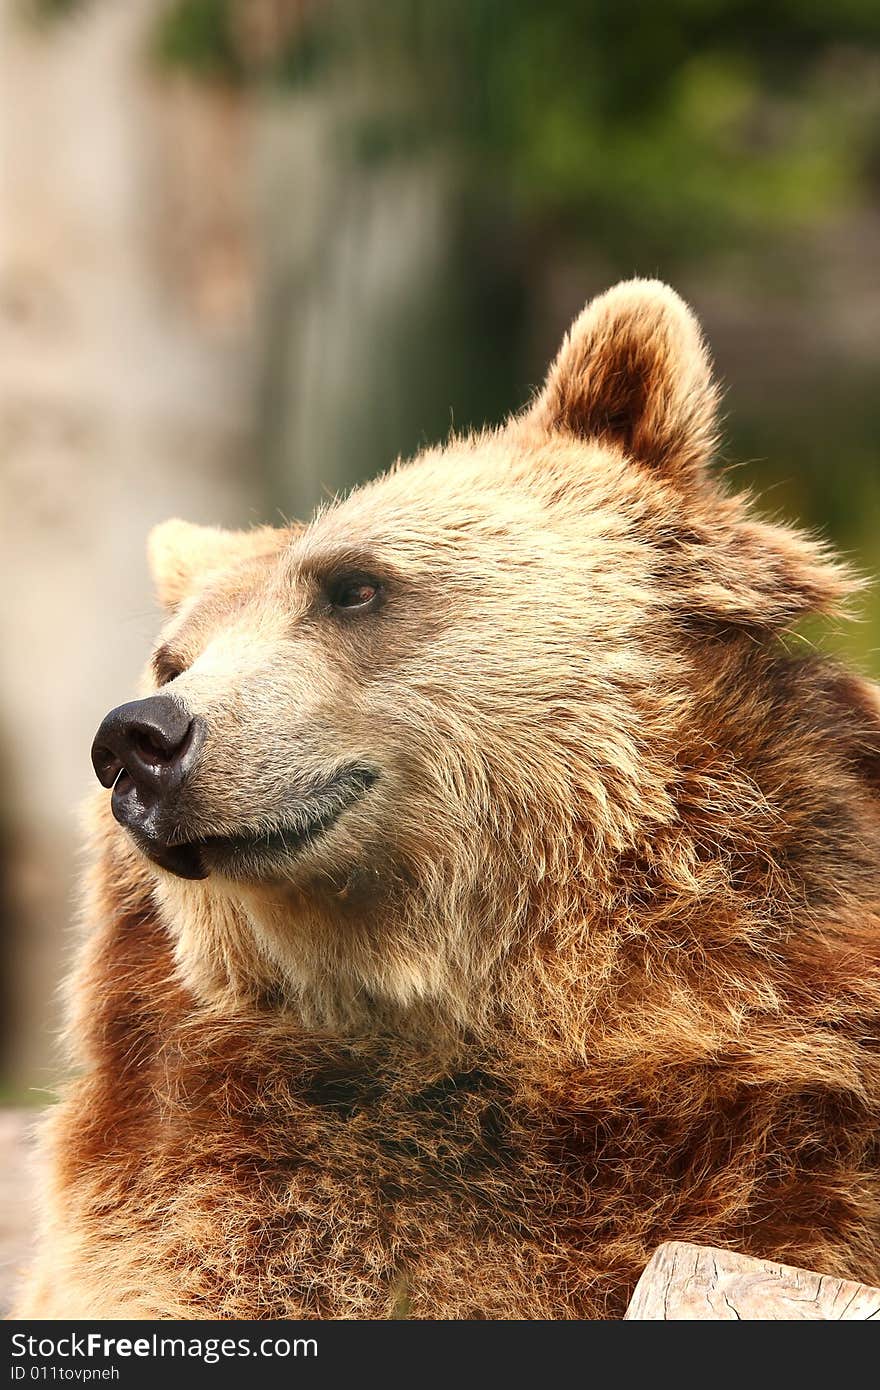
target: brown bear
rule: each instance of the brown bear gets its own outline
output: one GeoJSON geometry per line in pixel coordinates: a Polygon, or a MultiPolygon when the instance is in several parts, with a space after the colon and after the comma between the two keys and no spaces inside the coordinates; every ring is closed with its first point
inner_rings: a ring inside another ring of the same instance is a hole
{"type": "Polygon", "coordinates": [[[98,731],[92,758],[105,789],[96,804],[85,945],[70,990],[69,1042],[77,1073],[46,1123],[43,1240],[17,1314],[30,1317],[619,1318],[653,1248],[670,1237],[726,1247],[865,1281],[880,1282],[880,696],[872,685],[782,638],[805,613],[836,611],[857,582],[816,540],[761,520],[710,476],[718,394],[695,318],[665,285],[633,280],[592,301],[574,325],[532,406],[494,431],[448,442],[322,510],[308,526],[233,534],[169,521],[152,534],[149,552],[168,619],[140,699],[111,712],[98,731]]]}

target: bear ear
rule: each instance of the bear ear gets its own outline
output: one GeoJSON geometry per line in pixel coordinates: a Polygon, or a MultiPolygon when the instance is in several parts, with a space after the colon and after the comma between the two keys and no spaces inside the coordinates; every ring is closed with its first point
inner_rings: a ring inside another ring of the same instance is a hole
{"type": "Polygon", "coordinates": [[[548,433],[560,431],[617,445],[632,460],[650,468],[673,485],[697,482],[717,443],[718,388],[713,381],[710,361],[696,317],[674,291],[659,281],[636,279],[621,283],[590,302],[575,321],[549,371],[546,382],[527,418],[548,433]]]}
{"type": "Polygon", "coordinates": [[[279,528],[263,527],[247,531],[234,531],[194,524],[177,519],[171,519],[153,528],[149,535],[147,545],[148,561],[159,601],[166,609],[173,611],[210,576],[245,560],[274,553],[283,542],[284,534],[279,528]]]}

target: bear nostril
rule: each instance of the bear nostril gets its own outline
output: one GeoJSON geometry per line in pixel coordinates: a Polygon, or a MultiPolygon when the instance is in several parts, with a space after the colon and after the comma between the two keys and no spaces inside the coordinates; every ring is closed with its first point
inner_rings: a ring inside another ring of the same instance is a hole
{"type": "Polygon", "coordinates": [[[168,764],[180,756],[180,747],[169,748],[146,730],[135,731],[131,736],[131,744],[137,755],[145,762],[160,766],[168,764]]]}
{"type": "Polygon", "coordinates": [[[124,771],[122,761],[114,751],[96,742],[92,750],[92,760],[94,768],[99,780],[104,787],[109,788],[114,785],[120,773],[124,771]]]}
{"type": "Polygon", "coordinates": [[[155,696],[114,709],[104,720],[93,744],[92,759],[96,774],[104,787],[116,787],[117,796],[131,784],[150,799],[162,798],[177,788],[192,765],[201,742],[202,721],[192,718],[178,702],[163,696],[155,696]]]}

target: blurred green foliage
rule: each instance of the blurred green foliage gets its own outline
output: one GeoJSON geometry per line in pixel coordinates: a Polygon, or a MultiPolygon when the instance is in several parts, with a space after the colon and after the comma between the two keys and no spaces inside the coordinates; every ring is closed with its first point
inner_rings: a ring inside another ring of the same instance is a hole
{"type": "Polygon", "coordinates": [[[64,16],[75,11],[83,6],[86,0],[31,0],[25,7],[33,16],[40,18],[44,17],[48,19],[64,16]]]}
{"type": "Polygon", "coordinates": [[[237,83],[247,79],[247,65],[243,60],[232,23],[232,6],[229,0],[177,0],[161,19],[156,38],[156,48],[159,57],[170,65],[182,66],[202,75],[237,83]]]}
{"type": "MultiPolygon", "coordinates": [[[[159,20],[155,43],[160,60],[226,83],[295,85],[323,80],[374,81],[378,97],[350,133],[352,153],[363,159],[386,158],[443,142],[454,146],[481,187],[494,184],[528,213],[586,235],[621,262],[653,256],[683,261],[706,250],[807,221],[863,195],[880,170],[880,9],[875,0],[442,0],[185,0],[170,0],[159,20]]],[[[36,0],[46,10],[65,13],[87,0],[36,0]]]]}

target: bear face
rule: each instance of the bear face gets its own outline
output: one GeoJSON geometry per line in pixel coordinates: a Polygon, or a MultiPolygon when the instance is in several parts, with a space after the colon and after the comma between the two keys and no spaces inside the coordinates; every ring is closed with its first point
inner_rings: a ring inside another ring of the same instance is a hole
{"type": "MultiPolygon", "coordinates": [[[[833,610],[854,586],[851,577],[805,536],[751,519],[744,501],[724,494],[707,472],[715,439],[717,392],[696,321],[665,286],[634,280],[597,299],[577,319],[532,406],[496,431],[432,450],[323,510],[308,526],[230,533],[168,521],[151,535],[150,554],[160,598],[170,612],[144,691],[179,712],[188,737],[186,775],[166,785],[161,729],[144,754],[164,792],[145,811],[116,752],[104,764],[116,811],[148,865],[186,977],[197,992],[262,990],[296,1002],[310,1020],[349,1027],[360,1011],[411,1010],[431,1001],[457,1026],[473,1026],[496,968],[558,920],[590,922],[633,887],[631,870],[682,824],[681,771],[714,736],[705,727],[707,633],[719,653],[755,647],[811,610],[833,610]]],[[[762,795],[743,777],[742,792],[753,813],[762,795]]],[[[681,878],[698,873],[694,849],[681,878]]]]}

